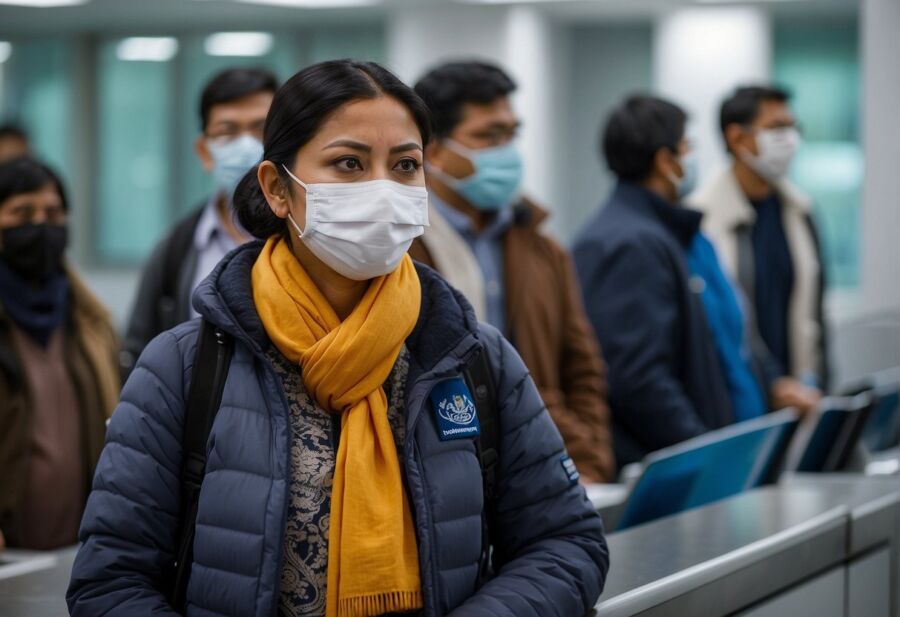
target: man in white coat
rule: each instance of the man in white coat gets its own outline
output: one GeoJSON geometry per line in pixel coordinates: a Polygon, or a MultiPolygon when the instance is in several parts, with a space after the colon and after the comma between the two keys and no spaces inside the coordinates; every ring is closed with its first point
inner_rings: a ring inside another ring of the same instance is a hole
{"type": "Polygon", "coordinates": [[[749,301],[752,324],[770,353],[764,371],[769,380],[788,375],[811,387],[826,389],[828,378],[825,322],[823,316],[824,266],[812,217],[810,200],[785,178],[800,142],[800,135],[785,91],[767,87],[741,87],[723,102],[720,112],[720,125],[727,150],[732,158],[732,165],[688,198],[687,205],[704,212],[704,229],[713,242],[723,265],[749,301]]]}

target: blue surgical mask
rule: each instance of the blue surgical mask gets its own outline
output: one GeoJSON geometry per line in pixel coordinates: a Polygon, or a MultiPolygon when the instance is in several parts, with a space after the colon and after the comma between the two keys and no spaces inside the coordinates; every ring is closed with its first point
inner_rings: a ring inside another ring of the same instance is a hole
{"type": "Polygon", "coordinates": [[[680,160],[680,164],[682,168],[682,175],[680,178],[673,175],[668,179],[675,185],[679,200],[686,197],[696,189],[699,177],[699,169],[697,155],[691,152],[682,156],[680,160]]]}
{"type": "Polygon", "coordinates": [[[237,185],[247,171],[262,159],[264,149],[262,143],[255,136],[244,134],[226,141],[214,140],[207,140],[207,146],[213,160],[213,167],[212,174],[215,180],[217,188],[222,191],[230,200],[237,185]]]}
{"type": "Polygon", "coordinates": [[[485,211],[496,211],[510,204],[517,195],[522,181],[523,167],[521,156],[515,143],[511,142],[501,146],[477,150],[470,149],[452,140],[444,140],[446,146],[461,156],[470,160],[475,170],[474,174],[462,179],[458,179],[430,166],[429,171],[439,177],[455,191],[478,209],[485,211]]]}

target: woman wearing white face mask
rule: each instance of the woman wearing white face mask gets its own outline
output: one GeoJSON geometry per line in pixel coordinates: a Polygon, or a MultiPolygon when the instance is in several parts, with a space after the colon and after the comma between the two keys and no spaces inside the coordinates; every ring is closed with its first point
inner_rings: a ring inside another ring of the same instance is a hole
{"type": "Polygon", "coordinates": [[[544,615],[583,615],[600,594],[609,560],[600,521],[586,498],[560,439],[519,357],[494,329],[478,325],[467,302],[432,271],[413,264],[405,251],[428,223],[422,156],[430,125],[424,103],[392,74],[376,64],[338,61],[311,66],[297,74],[278,91],[266,123],[263,160],[239,185],[234,200],[242,225],[261,240],[232,251],[198,290],[194,303],[203,319],[175,328],[148,347],[127,385],[111,426],[81,534],[84,543],[75,565],[68,600],[73,615],[168,614],[372,616],[390,614],[544,615]],[[210,431],[195,439],[196,418],[213,411],[210,431]]]}

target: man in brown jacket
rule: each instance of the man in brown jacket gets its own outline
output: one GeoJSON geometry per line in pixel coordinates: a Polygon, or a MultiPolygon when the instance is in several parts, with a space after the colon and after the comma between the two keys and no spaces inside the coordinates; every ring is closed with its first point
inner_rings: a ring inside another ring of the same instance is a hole
{"type": "Polygon", "coordinates": [[[430,206],[430,228],[410,249],[411,257],[434,267],[469,299],[479,318],[497,327],[516,347],[530,371],[582,477],[587,482],[611,481],[616,473],[609,431],[609,412],[606,402],[605,367],[586,316],[570,255],[538,229],[548,213],[520,196],[521,161],[514,141],[519,125],[508,98],[516,86],[500,68],[477,62],[448,63],[429,72],[414,86],[431,110],[436,139],[426,150],[426,159],[430,206]]]}
{"type": "Polygon", "coordinates": [[[67,233],[67,204],[62,186],[53,172],[34,159],[22,158],[0,164],[0,545],[41,550],[76,544],[79,523],[105,436],[105,421],[117,403],[119,393],[118,342],[107,311],[64,262],[67,233]]]}

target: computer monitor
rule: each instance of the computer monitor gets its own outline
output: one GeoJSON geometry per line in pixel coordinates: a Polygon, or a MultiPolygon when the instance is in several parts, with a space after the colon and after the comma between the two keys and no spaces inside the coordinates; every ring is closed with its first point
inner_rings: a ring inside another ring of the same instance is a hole
{"type": "Polygon", "coordinates": [[[873,405],[860,440],[870,453],[880,452],[900,445],[900,367],[893,367],[873,374],[845,389],[845,395],[850,396],[865,392],[870,392],[874,396],[873,405]]]}
{"type": "Polygon", "coordinates": [[[865,392],[853,397],[830,397],[822,400],[814,411],[815,417],[808,419],[798,433],[796,443],[792,445],[790,468],[799,472],[834,472],[844,469],[858,444],[871,409],[874,398],[871,393],[865,392]]]}
{"type": "Polygon", "coordinates": [[[869,452],[880,452],[894,447],[900,444],[900,390],[896,386],[892,387],[877,388],[873,390],[874,400],[868,419],[865,424],[861,440],[869,452]]]}
{"type": "Polygon", "coordinates": [[[783,460],[798,421],[794,410],[785,410],[718,430],[649,455],[645,460],[644,470],[632,489],[618,525],[619,530],[634,526],[728,497],[772,481],[783,460]]]}

